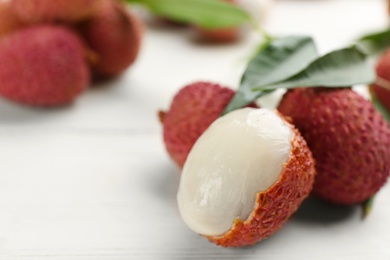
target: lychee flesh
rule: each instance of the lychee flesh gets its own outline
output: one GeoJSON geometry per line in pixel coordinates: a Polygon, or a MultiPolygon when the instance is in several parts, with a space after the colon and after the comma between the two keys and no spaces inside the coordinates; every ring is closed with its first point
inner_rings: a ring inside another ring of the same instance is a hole
{"type": "Polygon", "coordinates": [[[24,104],[42,106],[54,106],[66,104],[74,100],[80,93],[86,89],[89,84],[89,69],[86,61],[84,57],[84,47],[82,42],[76,34],[70,30],[61,26],[45,25],[39,25],[20,30],[4,38],[0,42],[0,93],[2,96],[24,104]]]}
{"type": "Polygon", "coordinates": [[[55,21],[74,22],[78,22],[89,17],[95,13],[100,4],[101,4],[102,0],[55,0],[57,1],[49,0],[12,0],[11,3],[15,11],[22,20],[28,23],[53,22],[55,21]]]}
{"type": "Polygon", "coordinates": [[[117,1],[106,1],[101,6],[96,14],[89,20],[80,26],[81,33],[90,47],[97,55],[97,61],[91,65],[99,77],[111,77],[116,76],[123,72],[135,62],[138,56],[141,46],[143,31],[143,25],[141,21],[137,16],[126,9],[126,7],[117,1]]]}
{"type": "Polygon", "coordinates": [[[2,1],[0,0],[0,38],[24,26],[24,23],[20,21],[20,20],[15,14],[11,6],[10,2],[6,1],[2,1]]]}
{"type": "Polygon", "coordinates": [[[377,99],[390,111],[390,50],[386,52],[385,52],[378,62],[376,68],[377,78],[378,76],[376,83],[372,84],[370,87],[370,92],[374,94],[377,99]]]}
{"type": "Polygon", "coordinates": [[[385,184],[390,172],[390,129],[388,124],[376,110],[371,103],[349,88],[345,89],[310,88],[296,89],[288,91],[283,98],[278,108],[283,115],[291,117],[295,125],[302,134],[311,150],[316,161],[317,175],[313,191],[318,196],[324,200],[338,204],[350,205],[360,203],[371,197],[385,184]]]}
{"type": "Polygon", "coordinates": [[[195,82],[182,88],[174,97],[167,113],[159,113],[163,123],[163,136],[165,145],[168,152],[172,159],[176,162],[179,167],[182,167],[191,149],[195,142],[199,137],[210,125],[214,121],[220,116],[227,105],[233,97],[235,93],[232,89],[216,84],[209,82],[195,82]]]}
{"type": "Polygon", "coordinates": [[[264,109],[244,108],[232,112],[216,120],[200,137],[192,149],[184,166],[177,198],[180,212],[185,223],[194,231],[205,236],[211,241],[223,246],[243,246],[252,244],[270,235],[280,228],[285,221],[294,213],[302,201],[310,192],[314,179],[314,162],[310,152],[305,142],[298,132],[275,112],[264,109]]]}

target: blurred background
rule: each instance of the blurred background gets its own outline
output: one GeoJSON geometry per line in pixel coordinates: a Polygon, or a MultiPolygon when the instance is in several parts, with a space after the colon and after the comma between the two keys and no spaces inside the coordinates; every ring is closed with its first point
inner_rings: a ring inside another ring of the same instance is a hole
{"type": "MultiPolygon", "coordinates": [[[[158,114],[159,110],[167,110],[173,97],[183,86],[199,80],[215,82],[236,90],[248,62],[264,40],[264,34],[247,22],[226,28],[210,28],[204,25],[217,23],[192,17],[191,13],[179,15],[154,6],[154,1],[140,1],[90,0],[78,1],[0,0],[0,259],[68,259],[271,259],[328,259],[379,260],[390,259],[390,188],[388,184],[378,193],[371,215],[363,221],[359,206],[348,207],[334,206],[310,197],[287,224],[272,237],[254,246],[241,249],[227,249],[218,247],[188,229],[181,220],[176,204],[176,195],[181,171],[170,158],[165,149],[158,114]]],[[[352,45],[361,36],[388,29],[389,20],[388,3],[383,0],[237,0],[235,5],[251,12],[264,31],[275,37],[294,35],[309,35],[313,37],[321,54],[352,45]]],[[[263,107],[275,108],[283,90],[258,100],[263,107]]],[[[369,98],[367,87],[356,87],[359,93],[369,98]]]]}

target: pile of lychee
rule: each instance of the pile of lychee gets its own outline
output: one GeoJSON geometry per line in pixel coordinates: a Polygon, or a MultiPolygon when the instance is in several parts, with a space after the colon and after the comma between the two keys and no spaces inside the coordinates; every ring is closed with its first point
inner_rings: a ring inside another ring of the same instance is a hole
{"type": "MultiPolygon", "coordinates": [[[[354,205],[363,203],[371,199],[386,182],[390,174],[390,126],[369,100],[365,99],[351,88],[337,88],[315,87],[290,89],[283,96],[276,110],[257,108],[255,104],[221,115],[235,93],[233,89],[207,82],[196,82],[183,88],[176,94],[168,111],[159,113],[163,126],[163,137],[166,148],[171,157],[182,170],[177,200],[181,216],[190,229],[219,245],[227,247],[235,247],[251,245],[271,235],[281,227],[298,208],[305,198],[312,194],[330,203],[342,205],[354,205]]],[[[381,65],[377,71],[381,73],[381,65]]],[[[388,57],[386,64],[390,64],[388,57]]]]}
{"type": "Polygon", "coordinates": [[[122,2],[114,0],[59,0],[55,1],[47,0],[0,0],[0,96],[26,105],[39,106],[61,106],[71,102],[91,85],[92,80],[109,78],[114,77],[125,71],[136,59],[140,48],[143,29],[142,23],[122,2]]]}

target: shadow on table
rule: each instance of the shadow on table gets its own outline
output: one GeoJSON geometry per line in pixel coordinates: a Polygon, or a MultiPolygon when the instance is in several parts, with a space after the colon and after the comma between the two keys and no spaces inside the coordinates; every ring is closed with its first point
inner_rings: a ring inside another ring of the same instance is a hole
{"type": "Polygon", "coordinates": [[[61,113],[69,109],[73,105],[69,105],[53,108],[41,108],[24,105],[3,99],[0,99],[0,120],[1,124],[15,124],[43,119],[52,115],[56,113],[61,113]]]}
{"type": "Polygon", "coordinates": [[[290,221],[296,221],[317,223],[328,224],[345,220],[352,216],[358,209],[358,207],[352,206],[348,206],[334,205],[323,201],[314,196],[309,196],[302,204],[298,210],[292,217],[290,221]]]}
{"type": "Polygon", "coordinates": [[[176,205],[176,195],[178,190],[180,177],[180,172],[178,168],[172,163],[167,163],[159,168],[158,174],[154,175],[154,178],[150,182],[152,186],[152,190],[154,193],[160,200],[173,205],[176,205]]]}
{"type": "Polygon", "coordinates": [[[106,92],[111,92],[120,87],[117,85],[123,85],[124,77],[119,75],[118,77],[104,80],[104,81],[95,82],[90,86],[82,93],[71,103],[59,106],[50,107],[46,107],[32,106],[26,105],[1,97],[0,100],[0,125],[16,125],[33,122],[32,123],[38,122],[42,120],[46,120],[59,115],[68,113],[77,106],[81,98],[86,98],[90,97],[94,95],[98,95],[107,96],[107,98],[112,98],[106,92]]]}

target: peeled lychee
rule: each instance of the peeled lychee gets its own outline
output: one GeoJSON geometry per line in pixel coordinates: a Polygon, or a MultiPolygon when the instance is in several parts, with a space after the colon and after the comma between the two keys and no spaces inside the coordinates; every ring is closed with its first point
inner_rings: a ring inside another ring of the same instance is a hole
{"type": "Polygon", "coordinates": [[[390,50],[389,50],[381,57],[376,67],[377,79],[375,83],[370,86],[370,90],[372,94],[374,94],[379,101],[390,111],[390,50]]]}
{"type": "Polygon", "coordinates": [[[15,11],[22,20],[28,23],[49,22],[59,21],[72,22],[77,22],[81,20],[85,19],[93,15],[96,11],[100,4],[101,4],[102,0],[31,0],[12,0],[11,3],[15,11]]]}
{"type": "Polygon", "coordinates": [[[6,1],[2,1],[0,0],[0,38],[4,37],[3,36],[8,34],[25,25],[24,24],[24,23],[20,21],[20,20],[15,14],[11,7],[11,6],[10,2],[6,1]]]}
{"type": "Polygon", "coordinates": [[[53,106],[62,105],[70,102],[84,90],[89,86],[89,69],[86,61],[84,57],[84,47],[82,42],[75,33],[65,27],[50,25],[40,25],[22,29],[3,38],[0,42],[0,94],[5,97],[24,104],[42,106],[53,106]]]}
{"type": "Polygon", "coordinates": [[[206,237],[211,241],[221,246],[232,247],[251,245],[269,236],[279,229],[297,209],[301,203],[311,191],[315,173],[312,155],[304,140],[297,130],[277,113],[265,109],[243,108],[225,115],[216,120],[201,136],[196,142],[189,155],[183,169],[177,197],[180,213],[185,223],[194,231],[206,237]]]}
{"type": "Polygon", "coordinates": [[[165,145],[168,152],[172,159],[176,162],[179,167],[182,167],[192,147],[201,134],[208,128],[210,124],[218,118],[233,97],[235,93],[232,89],[221,86],[217,84],[206,82],[196,82],[182,88],[175,96],[168,112],[160,112],[160,118],[163,124],[163,133],[165,145]]]}
{"type": "MultiPolygon", "coordinates": [[[[208,29],[197,26],[196,27],[196,28],[198,32],[205,40],[213,42],[231,42],[237,40],[239,37],[240,29],[237,27],[232,27],[213,29],[208,29]]],[[[236,0],[224,0],[224,1],[233,4],[237,3],[236,2],[236,0]]],[[[223,0],[218,0],[221,1],[223,0]]]]}
{"type": "Polygon", "coordinates": [[[278,109],[284,115],[292,118],[294,124],[302,134],[311,150],[316,161],[317,175],[313,191],[318,196],[327,201],[339,204],[350,205],[363,202],[375,194],[385,183],[390,173],[390,128],[388,124],[376,110],[371,103],[349,88],[339,89],[319,88],[291,89],[283,97],[278,109]]]}
{"type": "Polygon", "coordinates": [[[81,32],[90,47],[97,55],[97,59],[96,63],[92,64],[94,70],[99,76],[106,77],[110,77],[118,75],[134,63],[138,55],[141,46],[141,42],[143,31],[143,25],[140,19],[130,12],[122,5],[117,1],[106,1],[101,6],[95,16],[80,27],[81,32]]]}

